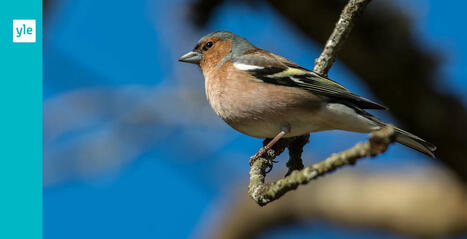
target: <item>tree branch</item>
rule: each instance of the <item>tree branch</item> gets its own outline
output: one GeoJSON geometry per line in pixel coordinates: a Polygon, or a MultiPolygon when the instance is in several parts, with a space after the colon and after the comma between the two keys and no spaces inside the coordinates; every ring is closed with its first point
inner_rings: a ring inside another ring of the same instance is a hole
{"type": "Polygon", "coordinates": [[[385,152],[389,144],[394,143],[394,128],[391,126],[387,126],[382,129],[371,134],[370,139],[364,143],[360,143],[345,151],[337,154],[334,154],[322,161],[299,171],[294,171],[288,176],[275,182],[265,183],[266,172],[266,168],[271,167],[272,159],[283,151],[284,145],[277,146],[277,148],[269,150],[267,157],[261,157],[254,162],[250,170],[249,196],[254,199],[261,207],[279,198],[287,192],[295,189],[301,184],[306,184],[320,176],[331,172],[342,166],[355,164],[357,160],[367,157],[373,157],[385,152]]]}
{"type": "MultiPolygon", "coordinates": [[[[384,139],[378,134],[373,134],[369,142],[357,145],[353,148],[342,153],[334,155],[318,164],[302,169],[303,165],[301,157],[304,145],[308,142],[309,134],[289,139],[284,139],[279,141],[273,149],[269,150],[266,156],[259,158],[251,165],[250,174],[249,194],[258,204],[262,206],[272,201],[277,199],[287,192],[296,188],[301,184],[305,184],[318,176],[331,171],[343,165],[352,164],[360,158],[376,155],[385,151],[387,146],[393,140],[385,140],[383,145],[384,151],[376,150],[375,146],[372,142],[372,139],[384,139]],[[285,178],[272,183],[265,183],[265,178],[270,168],[272,168],[274,158],[284,151],[285,147],[289,147],[289,153],[290,157],[287,166],[289,169],[285,178]]],[[[321,55],[316,59],[315,64],[314,71],[319,74],[326,76],[329,70],[336,59],[337,53],[347,38],[353,27],[356,18],[360,15],[371,0],[350,0],[343,10],[331,36],[327,42],[321,55]]],[[[391,138],[393,133],[392,127],[381,131],[387,139],[391,138]]],[[[263,143],[267,143],[267,138],[263,143]]]]}

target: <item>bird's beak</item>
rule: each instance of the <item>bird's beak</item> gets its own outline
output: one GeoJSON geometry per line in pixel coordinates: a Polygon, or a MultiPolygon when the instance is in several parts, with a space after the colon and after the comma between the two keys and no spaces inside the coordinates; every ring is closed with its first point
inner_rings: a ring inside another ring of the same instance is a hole
{"type": "Polygon", "coordinates": [[[194,51],[191,51],[187,53],[179,58],[178,61],[183,62],[195,64],[199,64],[202,58],[202,54],[198,52],[194,51]]]}

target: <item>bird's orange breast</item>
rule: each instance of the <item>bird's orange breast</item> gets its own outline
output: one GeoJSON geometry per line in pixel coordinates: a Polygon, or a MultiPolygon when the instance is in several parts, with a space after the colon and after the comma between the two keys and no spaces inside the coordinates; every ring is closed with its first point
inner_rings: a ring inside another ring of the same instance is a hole
{"type": "Polygon", "coordinates": [[[297,112],[305,110],[310,112],[319,107],[321,99],[307,91],[296,88],[265,83],[253,77],[247,72],[236,69],[229,60],[217,69],[209,71],[203,69],[203,73],[205,77],[205,89],[208,100],[215,112],[225,121],[234,128],[249,135],[256,136],[244,129],[255,128],[257,129],[263,126],[271,128],[271,132],[279,131],[280,126],[286,124],[296,121],[298,116],[297,112]]]}

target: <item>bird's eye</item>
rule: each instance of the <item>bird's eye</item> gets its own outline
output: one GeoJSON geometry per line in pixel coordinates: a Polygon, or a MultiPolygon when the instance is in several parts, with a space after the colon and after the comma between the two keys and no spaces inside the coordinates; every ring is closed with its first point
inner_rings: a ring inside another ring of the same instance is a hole
{"type": "Polygon", "coordinates": [[[211,47],[212,47],[213,43],[213,42],[210,41],[208,42],[203,46],[203,50],[206,51],[211,47]]]}

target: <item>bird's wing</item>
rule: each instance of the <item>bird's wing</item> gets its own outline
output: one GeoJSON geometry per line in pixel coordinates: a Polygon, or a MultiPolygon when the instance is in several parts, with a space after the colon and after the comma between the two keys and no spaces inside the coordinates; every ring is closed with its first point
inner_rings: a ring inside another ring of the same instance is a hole
{"type": "Polygon", "coordinates": [[[258,50],[247,54],[243,55],[234,59],[233,63],[236,68],[246,71],[259,80],[266,83],[292,87],[296,87],[304,89],[316,94],[326,96],[330,101],[344,103],[364,109],[386,109],[386,107],[357,95],[351,92],[341,85],[327,78],[323,77],[312,71],[306,69],[285,58],[263,50],[258,50]]]}

